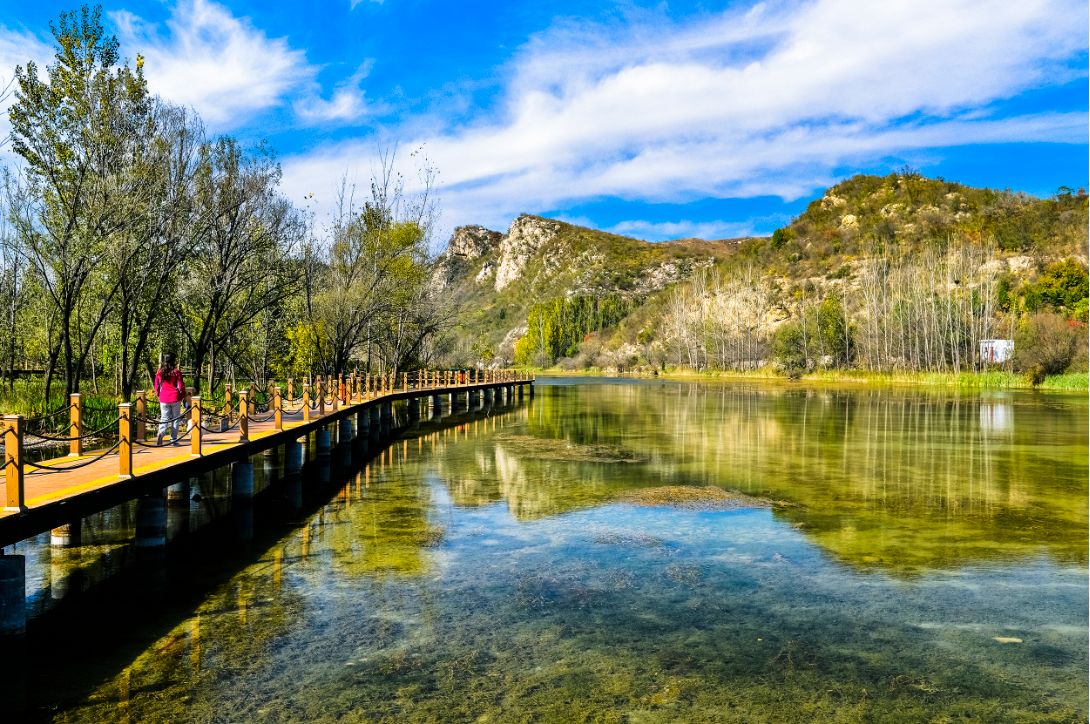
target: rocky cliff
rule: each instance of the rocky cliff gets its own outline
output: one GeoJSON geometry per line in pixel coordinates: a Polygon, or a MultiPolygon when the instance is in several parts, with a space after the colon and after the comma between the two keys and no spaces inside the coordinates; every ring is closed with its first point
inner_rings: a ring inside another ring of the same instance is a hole
{"type": "Polygon", "coordinates": [[[515,218],[505,234],[474,225],[456,228],[445,251],[436,260],[433,281],[444,297],[463,311],[453,341],[455,356],[468,360],[510,357],[512,341],[524,333],[527,311],[533,303],[576,296],[603,297],[616,294],[636,302],[692,276],[695,272],[730,254],[736,243],[731,241],[707,241],[687,239],[683,242],[655,244],[527,214],[515,218]]]}

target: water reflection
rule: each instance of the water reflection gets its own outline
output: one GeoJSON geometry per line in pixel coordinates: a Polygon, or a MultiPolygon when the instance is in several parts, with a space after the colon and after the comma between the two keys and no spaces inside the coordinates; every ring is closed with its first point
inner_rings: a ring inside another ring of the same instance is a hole
{"type": "MultiPolygon", "coordinates": [[[[716,385],[540,386],[535,400],[505,413],[456,414],[415,425],[357,472],[339,477],[321,505],[287,516],[298,524],[270,530],[256,514],[253,547],[236,560],[195,565],[181,596],[126,623],[125,647],[51,669],[51,690],[39,682],[35,693],[57,720],[305,720],[632,719],[690,721],[729,711],[739,720],[929,720],[955,712],[967,719],[1085,720],[1086,713],[1086,400],[1032,395],[942,397],[912,392],[807,392],[716,385]],[[667,485],[717,485],[780,501],[770,509],[703,511],[616,504],[629,491],[667,485]],[[1001,427],[987,405],[1008,406],[1001,427]]],[[[213,481],[202,481],[211,501],[224,499],[213,481]]]]}
{"type": "Polygon", "coordinates": [[[714,485],[783,502],[776,512],[844,562],[905,574],[981,560],[1029,558],[1045,551],[1059,560],[1085,564],[1087,543],[1086,403],[1081,397],[1039,398],[1033,395],[940,395],[898,391],[838,392],[690,385],[634,386],[542,387],[514,433],[484,440],[469,454],[443,456],[436,462],[457,503],[474,506],[504,499],[513,513],[526,520],[608,502],[630,488],[669,485],[714,485]],[[549,440],[564,441],[568,450],[542,444],[549,440]]]}

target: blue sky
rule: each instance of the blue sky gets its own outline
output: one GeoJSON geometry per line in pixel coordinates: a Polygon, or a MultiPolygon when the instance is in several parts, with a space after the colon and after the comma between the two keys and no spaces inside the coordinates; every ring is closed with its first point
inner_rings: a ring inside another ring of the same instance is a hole
{"type": "MultiPolygon", "coordinates": [[[[503,230],[519,212],[537,213],[652,240],[694,236],[713,238],[769,233],[798,213],[828,185],[858,172],[886,173],[906,166],[962,182],[1048,195],[1059,186],[1087,186],[1087,5],[1073,0],[820,0],[769,2],[441,2],[429,0],[292,0],[118,0],[102,4],[127,56],[145,55],[148,81],[163,97],[197,108],[211,131],[271,142],[284,164],[284,192],[323,218],[331,211],[340,178],[366,185],[382,149],[394,148],[409,191],[416,187],[421,159],[437,168],[440,212],[435,241],[442,245],[453,226],[477,223],[503,230]]],[[[47,24],[72,2],[0,0],[0,76],[27,59],[47,61],[52,51],[47,24]]]]}

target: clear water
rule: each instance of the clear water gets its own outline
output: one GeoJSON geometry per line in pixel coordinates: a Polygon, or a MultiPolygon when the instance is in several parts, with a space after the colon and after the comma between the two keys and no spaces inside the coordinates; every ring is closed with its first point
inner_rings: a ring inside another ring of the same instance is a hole
{"type": "Polygon", "coordinates": [[[62,721],[905,721],[1085,721],[1087,717],[1087,399],[1083,396],[994,393],[956,395],[909,391],[815,391],[738,385],[540,381],[535,399],[517,409],[455,425],[426,422],[299,518],[258,511],[258,533],[250,543],[219,541],[170,562],[175,581],[149,605],[137,580],[40,626],[30,697],[38,715],[62,721]],[[772,505],[643,505],[630,502],[633,490],[711,485],[772,501],[772,505]]]}

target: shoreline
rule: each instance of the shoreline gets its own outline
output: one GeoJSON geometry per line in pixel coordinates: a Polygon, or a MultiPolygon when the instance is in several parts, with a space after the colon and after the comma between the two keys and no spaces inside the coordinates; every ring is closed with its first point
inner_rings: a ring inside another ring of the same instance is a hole
{"type": "Polygon", "coordinates": [[[1090,374],[1082,372],[1048,376],[1040,385],[1034,386],[1026,374],[1010,372],[875,372],[860,370],[827,370],[811,372],[792,378],[770,369],[748,371],[711,370],[701,371],[670,369],[656,374],[644,372],[620,372],[594,368],[579,370],[564,370],[556,367],[542,368],[525,368],[542,377],[621,377],[634,379],[684,381],[745,381],[800,386],[887,387],[945,388],[963,390],[1025,390],[1074,392],[1090,390],[1090,374]]]}

